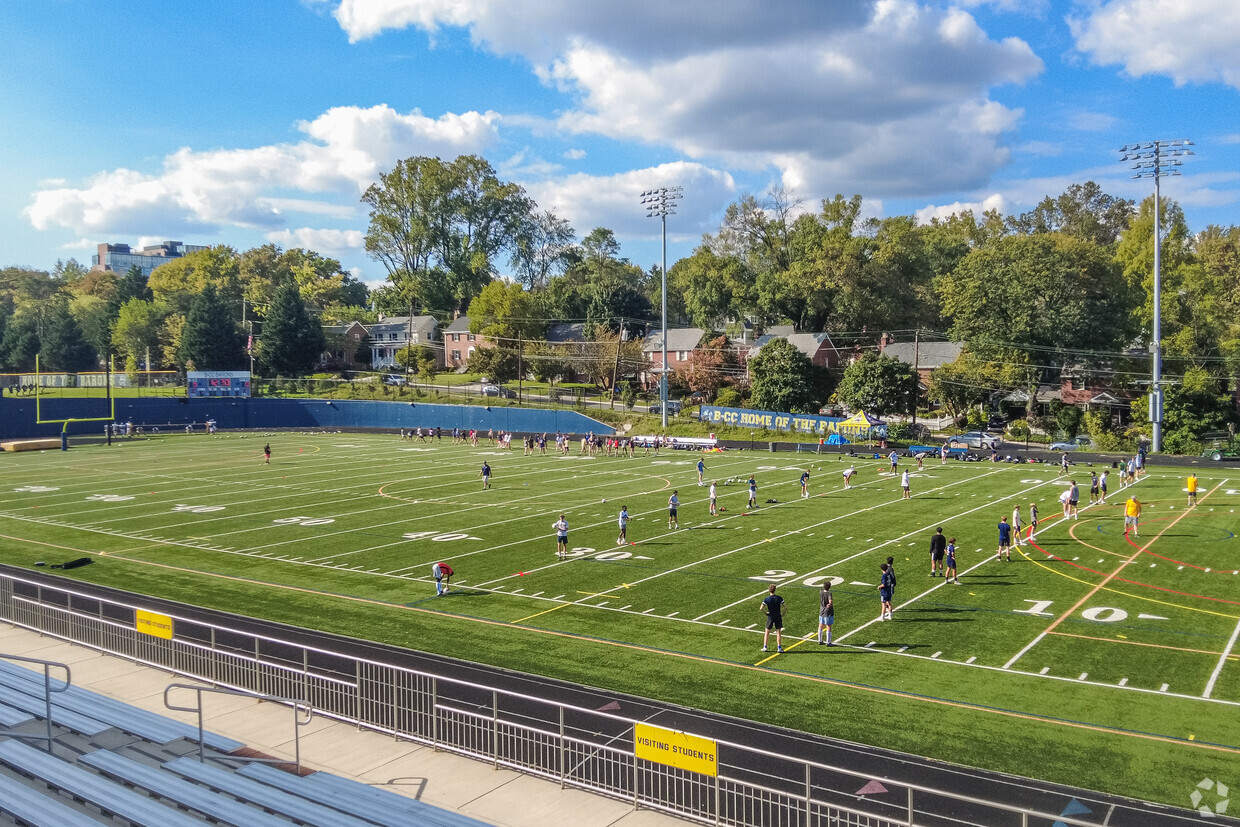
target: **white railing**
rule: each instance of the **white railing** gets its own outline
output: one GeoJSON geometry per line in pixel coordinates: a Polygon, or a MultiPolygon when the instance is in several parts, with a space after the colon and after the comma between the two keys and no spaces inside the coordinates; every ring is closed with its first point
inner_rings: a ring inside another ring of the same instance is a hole
{"type": "Polygon", "coordinates": [[[634,719],[523,693],[447,677],[227,626],[172,614],[175,633],[170,640],[137,631],[134,604],[0,572],[0,620],[104,652],[243,692],[298,699],[317,715],[326,716],[547,779],[706,824],[782,827],[913,827],[960,826],[995,827],[1061,824],[1088,827],[1091,822],[1025,809],[759,749],[718,739],[718,776],[711,777],[634,757],[634,719]],[[881,800],[859,798],[854,791],[876,779],[889,790],[881,800]]]}

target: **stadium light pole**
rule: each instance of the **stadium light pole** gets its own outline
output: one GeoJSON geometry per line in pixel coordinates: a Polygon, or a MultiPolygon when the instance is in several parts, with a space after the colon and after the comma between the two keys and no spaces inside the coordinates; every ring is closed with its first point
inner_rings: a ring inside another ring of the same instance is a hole
{"type": "Polygon", "coordinates": [[[662,346],[662,364],[660,374],[660,391],[662,426],[665,432],[667,427],[668,387],[667,379],[668,365],[667,334],[667,277],[666,254],[666,221],[668,215],[675,215],[676,202],[683,196],[683,187],[662,187],[641,192],[641,203],[647,210],[647,217],[659,217],[661,222],[662,257],[661,264],[662,309],[661,314],[662,346]]]}
{"type": "Polygon", "coordinates": [[[1130,163],[1133,171],[1132,179],[1150,178],[1154,180],[1155,200],[1154,205],[1153,324],[1151,349],[1152,355],[1152,389],[1149,406],[1149,416],[1152,426],[1151,453],[1159,453],[1162,449],[1163,394],[1162,389],[1161,306],[1161,268],[1160,181],[1162,177],[1182,175],[1178,169],[1182,164],[1181,157],[1195,155],[1189,147],[1194,145],[1190,139],[1175,139],[1128,144],[1120,148],[1121,162],[1130,163]]]}

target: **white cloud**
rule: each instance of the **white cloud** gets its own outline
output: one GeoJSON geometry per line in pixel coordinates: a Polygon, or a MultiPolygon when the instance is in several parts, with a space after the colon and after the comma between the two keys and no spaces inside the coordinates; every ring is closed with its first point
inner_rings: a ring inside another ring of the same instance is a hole
{"type": "Polygon", "coordinates": [[[580,160],[586,157],[587,154],[585,150],[578,148],[573,148],[563,152],[563,157],[570,160],[580,160]]]}
{"type": "Polygon", "coordinates": [[[760,170],[776,167],[782,176],[820,192],[847,191],[903,195],[979,186],[1009,157],[1002,141],[1021,114],[988,99],[992,86],[1022,82],[1041,71],[1042,62],[1022,39],[992,40],[966,10],[920,5],[912,0],[805,0],[772,4],[758,0],[733,0],[725,14],[707,0],[631,0],[625,3],[586,3],[570,0],[341,0],[334,15],[352,40],[373,37],[386,29],[416,27],[434,35],[441,27],[467,28],[475,43],[498,54],[523,56],[541,78],[575,100],[557,122],[562,130],[667,145],[695,159],[716,159],[735,167],[760,170]]]}
{"type": "Polygon", "coordinates": [[[701,233],[717,229],[719,215],[736,194],[736,186],[731,174],[693,162],[674,162],[647,169],[629,171],[609,176],[598,176],[581,173],[526,184],[526,189],[542,208],[549,209],[570,222],[581,237],[596,227],[607,227],[623,238],[658,237],[660,224],[656,219],[646,217],[646,211],[641,205],[641,191],[664,186],[683,186],[684,194],[676,209],[677,214],[668,220],[669,237],[674,234],[696,240],[701,233]]]}
{"type": "Polygon", "coordinates": [[[97,246],[98,242],[88,238],[80,238],[60,245],[59,249],[67,251],[76,250],[95,250],[97,246]]]}
{"type": "Polygon", "coordinates": [[[187,146],[164,158],[163,170],[155,175],[122,168],[94,175],[83,188],[61,187],[37,191],[25,213],[35,228],[42,230],[59,224],[83,235],[136,235],[154,230],[163,237],[213,233],[223,226],[275,229],[286,225],[285,211],[348,215],[341,204],[311,199],[291,199],[274,195],[288,190],[354,199],[399,159],[412,155],[451,155],[481,151],[495,142],[498,114],[471,112],[429,118],[416,109],[404,115],[382,104],[371,108],[337,107],[297,126],[309,139],[294,143],[249,148],[196,151],[187,146]]]}
{"type": "Polygon", "coordinates": [[[1111,129],[1120,121],[1117,117],[1107,113],[1095,112],[1078,112],[1068,116],[1068,122],[1073,130],[1091,132],[1103,132],[1111,129]]]}
{"type": "Polygon", "coordinates": [[[916,211],[915,215],[919,223],[928,224],[933,219],[944,219],[950,216],[967,210],[973,212],[974,216],[980,220],[984,212],[991,210],[996,210],[1005,215],[1009,207],[1007,199],[1001,193],[994,193],[979,201],[973,202],[964,202],[958,201],[951,204],[937,205],[929,205],[916,211]]]}
{"type": "Polygon", "coordinates": [[[266,240],[277,244],[286,249],[303,248],[326,254],[337,254],[361,250],[365,243],[365,234],[359,230],[323,229],[302,227],[295,229],[285,229],[268,232],[264,236],[266,240]]]}
{"type": "Polygon", "coordinates": [[[1094,5],[1086,16],[1068,19],[1078,49],[1100,65],[1120,64],[1130,76],[1166,75],[1178,84],[1222,82],[1240,90],[1240,3],[1230,0],[1105,0],[1094,5]]]}
{"type": "Polygon", "coordinates": [[[1016,13],[1039,18],[1043,17],[1050,8],[1050,0],[958,0],[958,4],[966,8],[973,8],[981,6],[989,6],[1000,12],[1011,13],[1016,13]]]}
{"type": "Polygon", "coordinates": [[[1061,156],[1065,148],[1063,144],[1054,142],[1034,140],[1023,143],[1014,149],[1016,152],[1039,157],[1056,157],[1061,156]]]}

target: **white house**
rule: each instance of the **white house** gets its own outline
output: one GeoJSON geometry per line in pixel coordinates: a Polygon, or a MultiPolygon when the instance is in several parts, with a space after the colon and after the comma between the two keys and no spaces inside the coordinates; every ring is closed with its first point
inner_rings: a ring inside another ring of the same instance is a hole
{"type": "Polygon", "coordinates": [[[433,316],[413,316],[411,323],[409,316],[397,316],[381,318],[379,322],[368,326],[372,352],[372,367],[378,371],[396,366],[394,357],[397,352],[409,345],[429,345],[435,348],[438,354],[438,361],[442,362],[442,346],[438,339],[438,322],[433,316]]]}

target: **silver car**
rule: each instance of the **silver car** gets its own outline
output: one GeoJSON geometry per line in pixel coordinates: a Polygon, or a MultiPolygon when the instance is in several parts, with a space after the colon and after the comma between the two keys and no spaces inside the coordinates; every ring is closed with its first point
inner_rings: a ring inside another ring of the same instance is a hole
{"type": "Polygon", "coordinates": [[[972,431],[953,436],[948,439],[948,445],[952,448],[963,448],[961,447],[996,449],[1002,445],[1002,436],[993,433],[984,431],[972,431]]]}

